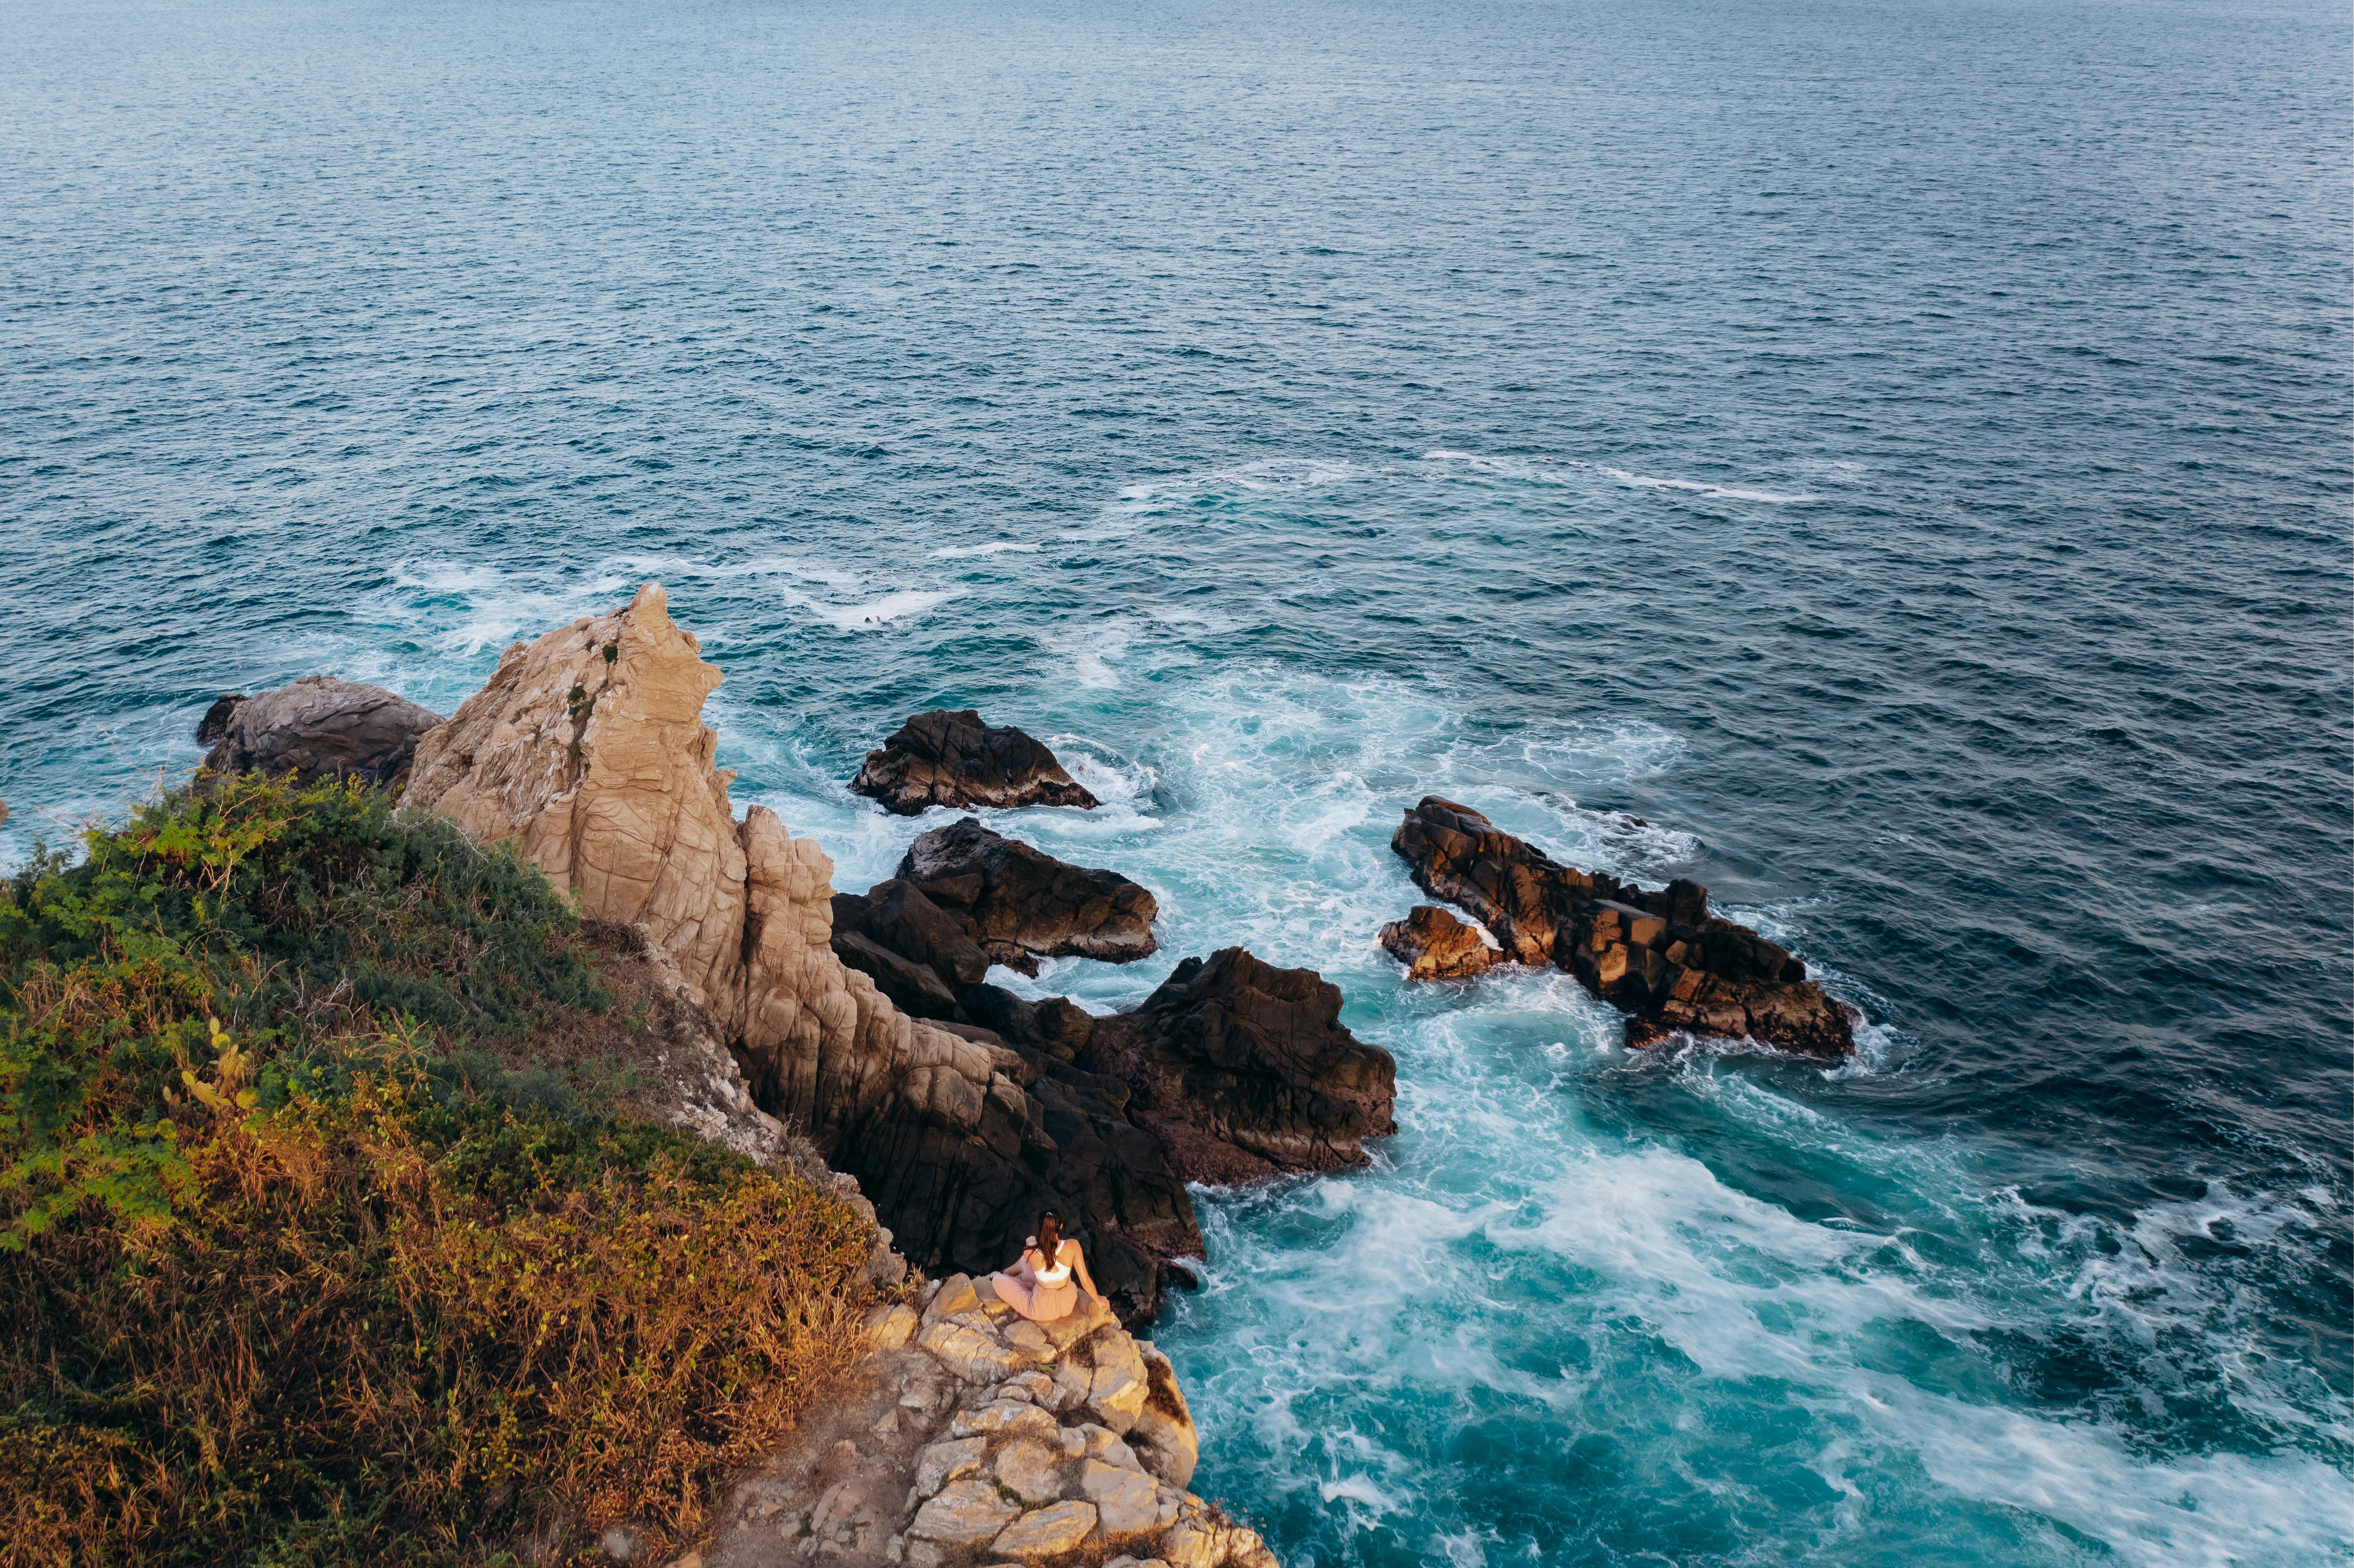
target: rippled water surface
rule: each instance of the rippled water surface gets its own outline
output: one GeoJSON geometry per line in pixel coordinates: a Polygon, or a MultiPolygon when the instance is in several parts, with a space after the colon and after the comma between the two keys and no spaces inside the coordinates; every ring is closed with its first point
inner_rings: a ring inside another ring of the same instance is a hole
{"type": "Polygon", "coordinates": [[[1399,1057],[1401,1134],[1366,1172],[1204,1200],[1208,1279],[1162,1326],[1205,1431],[1204,1479],[1298,1563],[2307,1563],[2354,1559],[2354,1349],[2348,1335],[2349,881],[2349,19],[2342,5],[168,5],[65,1],[0,7],[0,560],[16,628],[0,706],[1,859],[194,763],[191,725],[210,695],[324,670],[450,709],[505,645],[659,579],[728,679],[710,705],[738,791],[824,838],[849,887],[885,874],[912,832],[842,789],[863,751],[918,706],[970,704],[1050,737],[1108,802],[999,824],[1155,888],[1165,949],[1133,970],[1067,962],[1039,983],[1108,1008],[1140,998],[1179,956],[1235,942],[1337,980],[1353,1027],[1399,1057]],[[1564,976],[1406,990],[1373,935],[1415,898],[1386,835],[1423,792],[1465,800],[1569,859],[1653,879],[1690,874],[1820,968],[1871,1019],[1858,1062],[1830,1073],[1759,1055],[1634,1056],[1564,976]]]}

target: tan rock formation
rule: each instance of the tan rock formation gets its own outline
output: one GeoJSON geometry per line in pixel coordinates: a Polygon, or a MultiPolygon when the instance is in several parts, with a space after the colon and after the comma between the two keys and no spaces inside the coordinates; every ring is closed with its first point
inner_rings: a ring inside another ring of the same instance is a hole
{"type": "Polygon", "coordinates": [[[1083,1297],[1080,1311],[1049,1325],[1026,1324],[983,1282],[956,1275],[932,1287],[921,1315],[923,1332],[910,1340],[909,1308],[878,1308],[868,1329],[878,1347],[868,1383],[841,1393],[792,1444],[739,1481],[702,1560],[708,1568],[773,1568],[812,1561],[843,1568],[955,1568],[958,1564],[1184,1562],[1193,1568],[1278,1568],[1263,1539],[1188,1489],[1198,1438],[1162,1356],[1122,1330],[1099,1300],[1083,1297]],[[1152,1383],[1141,1416],[1125,1434],[1107,1423],[1087,1391],[1105,1382],[1124,1385],[1148,1368],[1152,1383]]]}
{"type": "Polygon", "coordinates": [[[507,651],[491,682],[419,742],[406,802],[442,813],[483,842],[511,842],[553,880],[575,891],[584,915],[642,926],[718,1027],[743,1044],[781,1112],[819,1138],[903,1098],[907,1112],[960,1128],[974,1124],[1001,1069],[983,1046],[915,1023],[831,952],[832,863],[811,839],[794,839],[771,811],[754,806],[739,825],[727,795],[734,772],[716,767],[716,735],[701,722],[702,703],[722,680],[692,635],[672,623],[663,588],[649,583],[620,612],[585,619],[507,651]]]}
{"type": "Polygon", "coordinates": [[[419,743],[406,800],[438,811],[484,842],[512,841],[553,880],[578,892],[584,914],[644,925],[716,1019],[732,1015],[740,995],[747,868],[727,795],[733,773],[714,767],[717,736],[701,722],[701,706],[722,673],[700,658],[698,642],[671,621],[660,585],[648,584],[618,613],[577,620],[530,643],[510,646],[488,684],[419,743]]]}

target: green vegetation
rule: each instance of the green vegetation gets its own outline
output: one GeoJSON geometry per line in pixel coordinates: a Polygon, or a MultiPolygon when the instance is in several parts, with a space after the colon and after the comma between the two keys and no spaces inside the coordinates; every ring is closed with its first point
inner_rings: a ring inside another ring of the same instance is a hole
{"type": "Polygon", "coordinates": [[[585,1544],[607,1522],[635,1519],[675,1540],[695,1531],[712,1479],[777,1440],[811,1397],[854,1357],[865,1238],[854,1213],[828,1194],[686,1137],[621,1119],[568,1079],[501,1070],[550,1019],[608,1006],[569,905],[533,869],[473,845],[439,820],[404,821],[373,790],[246,779],[176,794],[87,838],[81,863],[44,857],[0,886],[0,1564],[460,1563],[585,1544]]]}

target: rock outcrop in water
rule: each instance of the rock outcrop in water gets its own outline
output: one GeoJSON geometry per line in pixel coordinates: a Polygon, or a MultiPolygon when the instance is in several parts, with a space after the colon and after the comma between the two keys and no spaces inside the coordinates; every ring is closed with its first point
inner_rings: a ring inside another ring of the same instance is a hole
{"type": "Polygon", "coordinates": [[[1187,958],[1140,1008],[1096,1021],[1078,1059],[1080,1065],[1131,1086],[1133,1118],[1160,1135],[1174,1166],[1188,1180],[1230,1185],[1288,1173],[1340,1170],[1365,1163],[1364,1139],[1394,1133],[1395,1062],[1386,1051],[1360,1043],[1339,1021],[1341,992],[1311,969],[1273,967],[1237,947],[1204,959],[1187,958]]]}
{"type": "Polygon", "coordinates": [[[1503,955],[1476,926],[1464,923],[1438,906],[1416,906],[1405,919],[1385,924],[1377,934],[1382,946],[1406,966],[1409,980],[1470,978],[1503,960],[1503,955]]]}
{"type": "Polygon", "coordinates": [[[1072,778],[1046,747],[1018,728],[989,726],[974,710],[936,710],[912,716],[876,750],[870,752],[850,789],[875,798],[895,814],[916,815],[934,806],[1008,808],[1035,805],[1096,807],[1098,800],[1072,778]]]}
{"type": "Polygon", "coordinates": [[[1505,954],[1524,964],[1554,964],[1575,974],[1591,991],[1629,1011],[1628,1043],[1649,1046],[1678,1031],[1736,1039],[1746,1037],[1803,1054],[1835,1058],[1853,1052],[1851,1012],[1807,978],[1804,963],[1754,930],[1708,914],[1706,888],[1686,878],[1656,892],[1558,863],[1467,807],[1429,796],[1406,812],[1392,843],[1422,889],[1468,910],[1495,936],[1505,954]]]}
{"type": "Polygon", "coordinates": [[[408,768],[420,737],[441,722],[440,715],[381,688],[314,674],[256,695],[227,694],[216,700],[197,725],[196,739],[210,747],[204,767],[216,773],[294,773],[302,782],[352,777],[378,787],[392,783],[408,768]]]}
{"type": "Polygon", "coordinates": [[[1151,928],[1159,908],[1151,892],[1115,872],[1076,866],[992,832],[970,817],[918,836],[903,858],[895,874],[921,891],[933,904],[960,914],[991,960],[1034,974],[1039,957],[1076,956],[1123,964],[1150,955],[1157,948],[1151,928]]]}

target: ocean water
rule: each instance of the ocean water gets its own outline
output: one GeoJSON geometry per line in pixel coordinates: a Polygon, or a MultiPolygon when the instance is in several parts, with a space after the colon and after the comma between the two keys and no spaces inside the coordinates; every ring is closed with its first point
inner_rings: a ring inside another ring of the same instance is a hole
{"type": "Polygon", "coordinates": [[[1049,738],[1108,803],[998,824],[1151,885],[1165,910],[1161,955],[1129,969],[1066,961],[1034,983],[1108,1009],[1141,998],[1179,957],[1236,942],[1340,983],[1352,1027],[1398,1055],[1402,1131],[1369,1171],[1204,1199],[1206,1281],[1157,1331],[1193,1393],[1208,1489],[1261,1525],[1288,1564],[2307,1564],[2354,1560],[2354,1169],[2349,1169],[2354,328],[2354,17],[2323,3],[1257,4],[282,4],[58,0],[0,7],[0,573],[14,626],[0,706],[0,862],[191,767],[204,703],[316,671],[385,683],[445,712],[486,677],[503,646],[658,580],[728,678],[709,705],[737,791],[825,842],[848,888],[885,874],[915,832],[843,789],[864,751],[918,707],[973,705],[1049,738]],[[1627,1054],[1611,1016],[1558,974],[1406,989],[1373,934],[1416,898],[1386,837],[1424,792],[1465,800],[1570,860],[1656,880],[1688,874],[1813,963],[1870,1019],[1858,1059],[1835,1070],[1741,1053],[1627,1054]]]}

